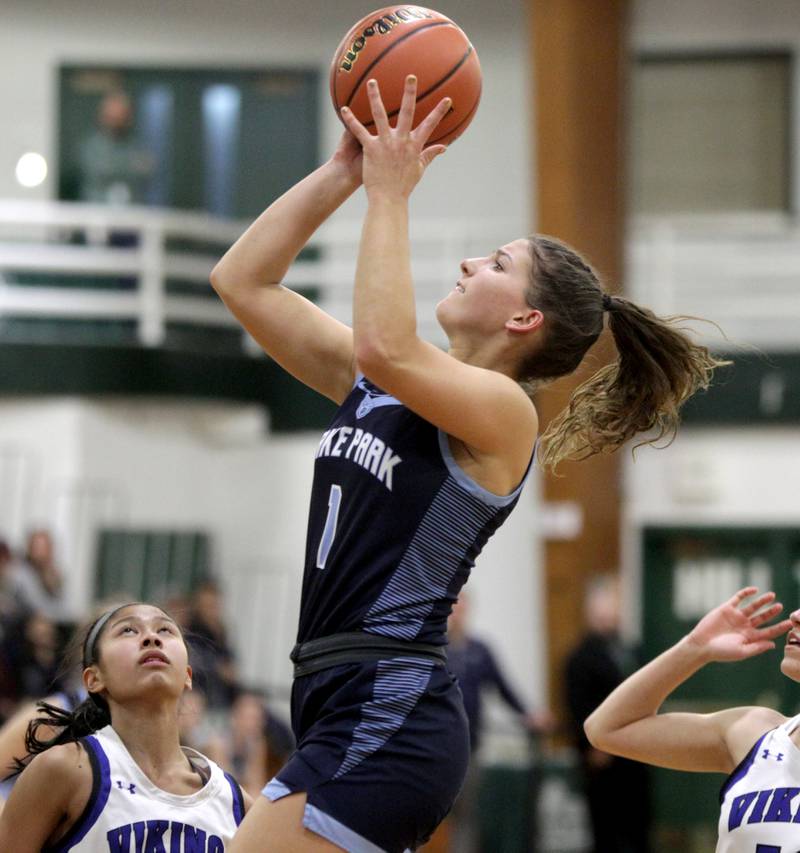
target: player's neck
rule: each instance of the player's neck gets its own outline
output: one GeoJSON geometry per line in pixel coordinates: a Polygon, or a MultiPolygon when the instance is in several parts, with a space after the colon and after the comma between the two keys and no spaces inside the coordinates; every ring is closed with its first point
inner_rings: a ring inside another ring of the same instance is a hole
{"type": "Polygon", "coordinates": [[[141,709],[113,708],[112,725],[115,731],[138,766],[154,781],[166,769],[172,766],[184,764],[186,760],[180,748],[178,723],[174,705],[157,708],[148,708],[146,713],[142,713],[141,709]]]}
{"type": "Polygon", "coordinates": [[[448,351],[450,355],[463,363],[504,374],[512,377],[516,375],[519,359],[517,353],[511,350],[506,341],[498,336],[494,337],[486,337],[477,340],[466,337],[455,337],[451,339],[448,351]]]}

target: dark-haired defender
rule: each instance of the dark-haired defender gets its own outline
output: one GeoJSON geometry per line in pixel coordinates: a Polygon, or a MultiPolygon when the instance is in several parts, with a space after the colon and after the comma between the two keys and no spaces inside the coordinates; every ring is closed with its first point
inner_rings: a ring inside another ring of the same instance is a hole
{"type": "Polygon", "coordinates": [[[293,722],[299,748],[254,806],[234,839],[234,853],[349,850],[396,853],[420,845],[450,810],[469,762],[467,724],[458,689],[447,669],[444,650],[447,615],[484,544],[512,510],[530,467],[538,429],[537,411],[521,385],[572,372],[602,331],[606,314],[620,351],[620,363],[602,371],[576,394],[568,412],[544,437],[540,457],[546,464],[616,448],[642,429],[675,427],[679,404],[709,379],[716,361],[678,330],[632,303],[605,294],[592,270],[572,250],[549,238],[516,239],[486,257],[463,261],[457,287],[438,305],[437,316],[451,343],[447,354],[417,337],[408,234],[408,198],[431,160],[446,149],[425,144],[450,105],[444,100],[412,131],[416,81],[409,77],[395,130],[391,128],[374,81],[368,87],[377,135],[372,137],[347,111],[342,114],[349,129],[332,158],[270,206],[215,267],[211,281],[234,314],[275,360],[301,381],[341,405],[319,446],[311,501],[293,695],[293,722]],[[316,228],[363,182],[368,197],[355,280],[353,329],[340,323],[279,283],[316,228]]]}
{"type": "Polygon", "coordinates": [[[784,607],[771,591],[759,595],[756,587],[746,587],[706,614],[686,636],[620,684],[584,722],[588,739],[597,749],[644,763],[676,770],[728,774],[720,790],[717,853],[794,853],[800,846],[798,827],[800,820],[800,715],[787,718],[772,708],[755,706],[735,707],[709,713],[661,712],[661,706],[678,687],[708,663],[742,661],[776,648],[777,639],[788,632],[780,666],[782,673],[795,682],[800,681],[800,610],[793,611],[788,619],[773,623],[784,607]]]}
{"type": "Polygon", "coordinates": [[[135,850],[222,853],[227,847],[249,803],[236,782],[202,754],[179,746],[177,702],[192,682],[186,646],[177,624],[160,608],[145,604],[128,604],[105,613],[90,627],[83,645],[84,683],[90,697],[70,712],[44,704],[45,713],[31,723],[26,743],[29,755],[19,763],[24,768],[0,817],[0,850],[34,853],[41,850],[122,853],[135,850]],[[51,736],[40,740],[40,731],[51,736]]]}

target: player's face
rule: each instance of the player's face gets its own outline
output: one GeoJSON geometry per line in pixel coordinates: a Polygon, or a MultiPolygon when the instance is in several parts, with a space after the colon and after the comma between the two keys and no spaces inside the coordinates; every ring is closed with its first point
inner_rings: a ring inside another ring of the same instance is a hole
{"type": "Polygon", "coordinates": [[[508,322],[514,318],[526,315],[532,310],[525,299],[525,293],[529,286],[532,264],[528,240],[523,238],[504,245],[488,256],[466,259],[461,262],[461,275],[452,291],[437,305],[437,318],[448,335],[474,330],[489,334],[503,330],[508,322]]]}
{"type": "Polygon", "coordinates": [[[188,666],[188,652],[179,628],[171,618],[157,607],[137,604],[122,609],[111,617],[100,638],[98,663],[86,670],[84,677],[90,692],[102,692],[112,701],[122,704],[128,699],[155,698],[178,698],[186,687],[191,686],[191,670],[188,666]]]}
{"type": "Polygon", "coordinates": [[[783,674],[795,681],[800,682],[800,608],[789,615],[792,622],[792,627],[785,638],[784,655],[781,664],[781,670],[783,674]]]}

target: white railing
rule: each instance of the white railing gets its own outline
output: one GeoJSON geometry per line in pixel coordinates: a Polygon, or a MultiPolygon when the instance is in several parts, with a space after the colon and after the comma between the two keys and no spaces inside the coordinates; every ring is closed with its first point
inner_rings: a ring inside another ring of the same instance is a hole
{"type": "MultiPolygon", "coordinates": [[[[117,208],[69,203],[0,200],[0,317],[125,320],[134,322],[141,345],[156,346],[164,341],[168,323],[235,328],[238,324],[211,292],[207,279],[215,262],[248,224],[195,214],[143,208],[117,208]],[[128,278],[130,287],[117,290],[91,285],[98,276],[128,278]],[[54,284],[15,284],[14,274],[35,275],[38,282],[53,277],[54,284]],[[128,234],[128,245],[114,245],[114,235],[128,234]],[[75,286],[57,286],[58,276],[69,276],[75,286]],[[171,292],[166,283],[179,279],[182,292],[171,292]]],[[[788,216],[763,214],[719,216],[641,217],[632,220],[627,245],[626,293],[661,314],[690,314],[715,321],[733,344],[754,345],[768,350],[800,348],[800,225],[788,216]]],[[[412,221],[412,255],[420,334],[441,345],[445,342],[435,320],[435,304],[454,286],[461,258],[484,254],[527,231],[520,222],[495,220],[480,222],[445,219],[412,221]]],[[[361,222],[333,218],[310,241],[315,257],[296,261],[285,278],[286,286],[315,288],[321,306],[342,321],[350,323],[353,276],[361,222]]],[[[715,347],[727,344],[712,326],[697,324],[698,335],[715,347]]],[[[243,333],[243,345],[250,353],[259,351],[243,333]]]]}
{"type": "Polygon", "coordinates": [[[712,346],[754,346],[771,351],[800,350],[800,224],[789,216],[774,214],[742,214],[721,216],[641,217],[632,223],[628,245],[627,289],[631,296],[661,314],[686,314],[713,320],[726,335],[728,342],[709,324],[693,324],[701,337],[712,346]]]}
{"type": "MultiPolygon", "coordinates": [[[[135,322],[140,343],[149,347],[163,343],[168,323],[185,323],[201,326],[236,327],[236,321],[210,292],[208,276],[216,261],[248,225],[244,222],[233,222],[196,214],[139,208],[119,208],[71,203],[0,200],[0,317],[127,320],[135,322]],[[37,281],[68,275],[75,286],[15,283],[14,274],[35,275],[37,281]],[[118,290],[90,286],[91,279],[100,276],[125,277],[131,286],[118,290]],[[170,279],[179,279],[184,286],[182,294],[170,293],[166,285],[170,279]],[[198,244],[196,248],[170,248],[174,240],[198,244]],[[114,235],[127,235],[126,245],[114,245],[114,235]]],[[[511,222],[469,223],[443,220],[414,223],[414,271],[421,333],[433,341],[444,343],[434,317],[434,304],[450,290],[459,276],[458,267],[461,258],[485,253],[525,231],[511,222]]],[[[347,323],[351,315],[352,283],[361,222],[354,220],[329,223],[314,236],[310,246],[317,250],[314,259],[296,261],[283,283],[291,287],[315,287],[321,306],[347,323]]],[[[245,348],[256,350],[245,336],[245,348]]]]}

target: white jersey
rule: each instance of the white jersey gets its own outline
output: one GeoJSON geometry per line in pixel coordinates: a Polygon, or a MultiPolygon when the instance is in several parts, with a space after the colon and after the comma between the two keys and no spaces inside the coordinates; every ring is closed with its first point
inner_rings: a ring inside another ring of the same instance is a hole
{"type": "Polygon", "coordinates": [[[209,777],[202,789],[190,795],[179,795],[164,791],[153,784],[138,766],[113,728],[108,726],[81,741],[89,756],[93,774],[92,792],[83,813],[65,837],[49,850],[59,853],[63,851],[79,851],[85,853],[224,853],[243,816],[243,798],[238,784],[216,764],[197,752],[184,747],[184,751],[193,764],[209,777]]]}
{"type": "Polygon", "coordinates": [[[721,812],[718,830],[717,853],[797,853],[800,849],[800,750],[791,739],[791,735],[800,723],[800,714],[763,735],[725,782],[720,793],[721,812]]]}

